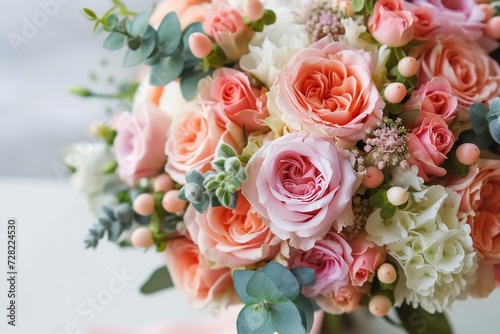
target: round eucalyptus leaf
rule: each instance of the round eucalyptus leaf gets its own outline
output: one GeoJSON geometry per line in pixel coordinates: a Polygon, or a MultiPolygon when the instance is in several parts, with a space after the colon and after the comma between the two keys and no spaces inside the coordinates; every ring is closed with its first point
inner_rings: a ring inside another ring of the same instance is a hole
{"type": "Polygon", "coordinates": [[[149,15],[147,11],[144,11],[136,15],[130,27],[130,30],[127,28],[128,33],[133,36],[143,36],[146,32],[148,28],[149,24],[148,22],[149,20],[149,15]]]}
{"type": "Polygon", "coordinates": [[[159,26],[157,30],[159,38],[159,44],[162,48],[162,52],[165,56],[169,56],[173,54],[176,50],[178,46],[181,39],[182,32],[180,22],[175,12],[170,12],[162,21],[159,26]]]}
{"type": "Polygon", "coordinates": [[[150,39],[145,39],[141,41],[140,46],[135,50],[129,49],[126,54],[124,61],[123,66],[128,67],[137,65],[141,63],[149,57],[155,48],[155,44],[154,40],[150,39]]]}
{"type": "Polygon", "coordinates": [[[117,32],[113,32],[108,36],[104,42],[103,47],[108,50],[117,50],[123,47],[126,41],[126,36],[122,34],[117,32]]]}
{"type": "Polygon", "coordinates": [[[500,123],[497,118],[497,120],[493,120],[493,121],[489,123],[489,130],[492,137],[499,145],[500,143],[500,123]]]}

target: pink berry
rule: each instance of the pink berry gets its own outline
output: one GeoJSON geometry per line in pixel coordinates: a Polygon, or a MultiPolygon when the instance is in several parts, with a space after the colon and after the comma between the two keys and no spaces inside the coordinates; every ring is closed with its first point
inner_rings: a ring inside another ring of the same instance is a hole
{"type": "Polygon", "coordinates": [[[138,228],[132,232],[131,239],[131,243],[134,247],[143,248],[148,248],[154,244],[153,237],[151,232],[149,228],[145,227],[140,227],[138,228]]]}
{"type": "Polygon", "coordinates": [[[500,16],[497,16],[493,17],[486,23],[485,32],[486,35],[494,39],[500,39],[500,16]]]}
{"type": "Polygon", "coordinates": [[[162,174],[158,176],[157,176],[153,182],[153,188],[155,192],[166,192],[173,189],[174,187],[174,182],[168,174],[162,174]]]}
{"type": "Polygon", "coordinates": [[[494,10],[489,4],[483,3],[481,4],[479,4],[479,8],[485,13],[485,17],[483,20],[483,22],[488,22],[494,15],[494,10]]]}
{"type": "Polygon", "coordinates": [[[406,88],[402,83],[396,82],[388,85],[385,90],[384,95],[387,101],[394,104],[401,102],[405,97],[407,92],[406,88]]]}
{"type": "Polygon", "coordinates": [[[147,216],[152,214],[154,210],[155,202],[154,204],[154,199],[152,195],[148,193],[143,193],[136,197],[133,203],[133,207],[134,211],[140,215],[147,216]]]}
{"type": "Polygon", "coordinates": [[[470,143],[466,143],[459,146],[456,151],[456,156],[459,162],[467,166],[475,164],[478,159],[480,155],[480,151],[478,147],[474,144],[470,143]]]}
{"type": "Polygon", "coordinates": [[[165,210],[166,211],[170,213],[176,213],[180,211],[183,211],[186,205],[186,202],[179,199],[178,198],[179,191],[177,190],[171,190],[167,192],[166,192],[162,200],[162,205],[165,210]]]}
{"type": "Polygon", "coordinates": [[[190,35],[189,40],[189,47],[194,56],[201,59],[207,56],[211,53],[212,49],[212,43],[208,36],[202,33],[194,33],[190,35]]]}
{"type": "Polygon", "coordinates": [[[373,315],[378,316],[384,316],[389,313],[392,307],[392,305],[391,301],[387,296],[383,295],[374,295],[370,300],[368,306],[369,310],[373,315]]]}
{"type": "Polygon", "coordinates": [[[384,179],[384,175],[383,173],[378,167],[374,166],[369,166],[367,167],[366,168],[366,173],[364,176],[362,183],[363,186],[369,189],[373,189],[379,187],[382,183],[384,179]]]}
{"type": "Polygon", "coordinates": [[[261,19],[264,13],[264,7],[261,1],[259,0],[247,0],[244,2],[243,9],[243,15],[249,20],[253,22],[261,19]]]}
{"type": "Polygon", "coordinates": [[[411,77],[415,75],[417,73],[418,69],[418,61],[413,57],[403,57],[399,62],[397,66],[399,73],[404,77],[411,77]]]}
{"type": "Polygon", "coordinates": [[[341,1],[338,6],[338,11],[342,14],[343,14],[347,17],[351,17],[355,15],[354,11],[352,7],[352,3],[349,1],[341,1]]]}
{"type": "Polygon", "coordinates": [[[395,269],[394,266],[389,263],[383,263],[378,269],[377,273],[377,277],[381,283],[390,284],[394,283],[395,282],[397,278],[397,274],[395,269]]]}

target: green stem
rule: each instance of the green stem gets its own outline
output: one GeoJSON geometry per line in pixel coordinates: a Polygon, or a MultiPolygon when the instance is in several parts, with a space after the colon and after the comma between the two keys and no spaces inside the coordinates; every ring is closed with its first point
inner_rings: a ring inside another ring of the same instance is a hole
{"type": "Polygon", "coordinates": [[[321,329],[320,334],[336,334],[341,333],[341,327],[340,316],[332,314],[326,313],[325,311],[324,315],[323,322],[321,329]]]}

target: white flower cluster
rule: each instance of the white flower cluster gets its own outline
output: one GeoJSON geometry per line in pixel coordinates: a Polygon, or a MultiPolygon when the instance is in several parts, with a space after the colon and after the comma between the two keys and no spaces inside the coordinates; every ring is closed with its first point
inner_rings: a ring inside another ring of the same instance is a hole
{"type": "Polygon", "coordinates": [[[451,190],[439,185],[429,186],[424,186],[413,170],[406,170],[399,168],[395,168],[391,185],[405,187],[410,195],[408,203],[404,210],[398,210],[392,218],[383,220],[380,216],[380,209],[373,212],[367,220],[366,231],[370,235],[369,239],[378,245],[386,245],[387,252],[398,262],[404,272],[400,277],[400,281],[395,292],[396,305],[401,305],[404,300],[415,307],[419,306],[431,313],[440,312],[463,294],[467,286],[474,282],[477,268],[476,255],[470,235],[470,226],[463,220],[459,220],[457,215],[460,201],[459,195],[451,190]]]}

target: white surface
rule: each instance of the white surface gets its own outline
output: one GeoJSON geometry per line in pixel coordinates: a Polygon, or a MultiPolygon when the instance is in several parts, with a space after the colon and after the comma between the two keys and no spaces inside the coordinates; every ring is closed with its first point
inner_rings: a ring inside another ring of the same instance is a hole
{"type": "MultiPolygon", "coordinates": [[[[93,218],[87,211],[84,198],[66,182],[26,179],[0,179],[0,287],[0,333],[15,334],[49,334],[72,333],[63,329],[74,322],[82,334],[87,326],[104,325],[122,328],[135,328],[162,319],[179,319],[192,320],[200,317],[201,313],[189,310],[179,293],[173,290],[146,297],[138,292],[139,287],[152,271],[163,264],[161,255],[151,251],[146,253],[131,249],[124,250],[102,241],[96,251],[84,250],[82,241],[93,218]],[[18,220],[19,249],[18,254],[19,276],[19,309],[18,326],[14,329],[6,325],[5,311],[6,295],[6,283],[3,279],[6,265],[6,247],[5,242],[6,220],[15,216],[18,220]],[[88,298],[103,297],[113,277],[113,270],[124,271],[134,277],[122,291],[112,295],[112,300],[89,322],[88,306],[81,310],[85,314],[79,315],[78,309],[88,298]]],[[[484,334],[498,333],[498,311],[500,303],[500,290],[496,290],[487,300],[471,300],[456,303],[449,315],[457,334],[467,334],[477,332],[484,334]]],[[[357,333],[400,333],[393,327],[385,327],[382,319],[365,324],[365,328],[357,333]]],[[[365,313],[358,313],[356,319],[370,317],[365,313]]]]}

